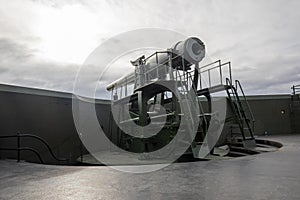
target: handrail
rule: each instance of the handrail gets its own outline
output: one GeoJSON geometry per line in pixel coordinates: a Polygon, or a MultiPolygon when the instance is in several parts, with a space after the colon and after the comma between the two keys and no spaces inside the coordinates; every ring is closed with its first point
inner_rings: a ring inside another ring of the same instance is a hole
{"type": "MultiPolygon", "coordinates": [[[[171,57],[163,62],[159,63],[157,58],[156,61],[156,66],[151,68],[144,72],[143,77],[144,75],[145,83],[143,84],[146,84],[153,81],[155,78],[159,79],[159,75],[158,72],[159,68],[165,65],[171,61],[181,56],[182,55],[177,55],[175,56],[171,58],[171,57]],[[152,77],[151,73],[155,72],[153,71],[157,71],[157,77],[152,77]],[[148,75],[148,79],[147,77],[148,75]]],[[[153,56],[154,55],[156,55],[156,57],[158,53],[173,53],[168,51],[163,51],[161,52],[156,52],[152,54],[152,55],[145,59],[145,61],[149,58],[153,56]]],[[[135,77],[136,79],[137,81],[137,76],[135,77]]]]}
{"type": "MultiPolygon", "coordinates": [[[[39,152],[32,148],[26,147],[22,147],[18,148],[0,148],[0,150],[4,150],[8,151],[10,150],[14,151],[27,150],[35,153],[39,159],[41,163],[41,164],[45,164],[44,163],[39,153],[39,152]]],[[[20,157],[18,157],[18,162],[20,161],[20,157]]]]}
{"type": "Polygon", "coordinates": [[[199,69],[202,69],[217,63],[220,65],[221,65],[221,60],[218,60],[216,61],[203,66],[199,67],[199,69]]]}
{"type": "Polygon", "coordinates": [[[245,100],[246,104],[248,108],[248,110],[250,113],[252,121],[255,122],[255,119],[251,108],[244,92],[242,88],[241,84],[239,80],[235,80],[236,88],[239,88],[242,93],[243,97],[245,100]]]}
{"type": "Polygon", "coordinates": [[[292,91],[292,95],[300,94],[300,85],[294,85],[291,87],[292,91]]]}
{"type": "MultiPolygon", "coordinates": [[[[228,87],[229,85],[232,92],[233,94],[234,92],[236,100],[239,100],[239,95],[238,97],[237,89],[233,86],[232,81],[228,78],[226,78],[226,84],[228,87]]],[[[241,118],[243,117],[240,106],[237,104],[237,108],[238,114],[241,118]]]]}
{"type": "MultiPolygon", "coordinates": [[[[202,74],[207,73],[208,73],[209,85],[210,88],[211,86],[211,76],[210,72],[213,70],[218,69],[220,77],[220,83],[223,84],[223,66],[228,66],[229,77],[232,82],[231,66],[231,62],[221,63],[221,60],[217,60],[217,61],[207,64],[196,69],[194,70],[198,70],[199,76],[200,87],[202,90],[202,74]],[[209,68],[208,69],[209,66],[213,66],[209,68]]],[[[172,57],[171,58],[169,54],[169,58],[161,62],[159,62],[157,57],[156,62],[156,66],[152,67],[151,68],[146,70],[141,76],[145,77],[144,78],[144,82],[143,85],[152,82],[156,80],[154,79],[159,79],[158,71],[159,69],[160,68],[168,63],[172,62],[175,59],[183,55],[174,55],[176,56],[172,57]],[[157,76],[152,77],[153,73],[153,72],[157,71],[157,76]]],[[[143,60],[146,61],[150,58],[159,54],[167,54],[174,53],[171,51],[157,51],[149,56],[143,60]]],[[[119,85],[116,84],[116,88],[125,86],[125,90],[126,90],[128,86],[127,81],[124,82],[119,85]]],[[[137,83],[138,77],[137,79],[137,74],[135,74],[135,84],[135,88],[137,83]]],[[[179,76],[176,72],[176,78],[179,76]]],[[[187,74],[182,74],[184,75],[179,75],[180,76],[184,76],[187,74]]],[[[190,72],[188,73],[192,73],[194,72],[190,72]]],[[[177,72],[177,69],[173,69],[176,70],[177,72]]],[[[178,77],[181,78],[183,77],[178,77]]],[[[140,84],[139,87],[141,86],[140,84]]]]}
{"type": "MultiPolygon", "coordinates": [[[[238,118],[238,124],[241,131],[242,136],[243,140],[246,140],[246,137],[244,133],[244,120],[242,119],[245,119],[243,115],[243,114],[245,115],[244,111],[242,114],[241,108],[239,103],[240,103],[238,94],[236,88],[232,85],[232,81],[227,78],[226,79],[226,84],[231,91],[231,93],[227,90],[228,96],[230,100],[233,110],[235,110],[236,114],[238,118]],[[236,105],[233,104],[231,94],[233,95],[234,95],[235,100],[238,102],[236,105]]],[[[246,120],[246,124],[248,124],[247,122],[246,120]]]]}
{"type": "Polygon", "coordinates": [[[34,152],[39,158],[39,159],[43,165],[43,160],[42,160],[40,155],[38,151],[33,148],[27,147],[20,147],[20,138],[24,137],[29,137],[34,138],[40,141],[46,146],[52,157],[56,160],[60,162],[63,161],[63,162],[67,162],[70,160],[65,158],[60,158],[56,157],[51,148],[49,144],[42,138],[36,135],[30,134],[24,134],[18,133],[15,135],[6,135],[0,136],[0,139],[7,138],[17,138],[17,147],[16,149],[12,148],[0,148],[0,150],[14,150],[18,151],[18,163],[20,160],[20,151],[23,150],[28,150],[34,152]]]}
{"type": "Polygon", "coordinates": [[[145,61],[148,60],[155,55],[156,56],[158,55],[156,54],[162,53],[160,54],[165,53],[172,53],[172,51],[167,51],[169,50],[165,51],[157,51],[151,54],[151,55],[144,59],[145,61]]]}
{"type": "Polygon", "coordinates": [[[45,145],[48,149],[53,158],[58,161],[68,161],[68,159],[64,158],[59,158],[55,156],[52,150],[49,145],[45,140],[38,136],[31,134],[20,134],[21,137],[30,137],[35,138],[39,140],[43,143],[45,144],[45,145]]]}
{"type": "MultiPolygon", "coordinates": [[[[159,67],[164,65],[168,63],[169,61],[169,59],[161,63],[157,63],[159,62],[157,60],[156,66],[146,71],[145,73],[149,73],[159,68],[159,67]]],[[[180,55],[176,55],[176,56],[171,58],[171,60],[175,60],[176,58],[180,57],[180,55]]]]}
{"type": "Polygon", "coordinates": [[[202,89],[202,79],[203,75],[201,74],[207,73],[208,79],[208,86],[211,87],[212,87],[211,78],[211,71],[214,70],[218,70],[219,72],[220,84],[223,84],[223,70],[225,66],[228,66],[228,70],[229,76],[230,81],[232,82],[231,64],[231,62],[221,63],[221,61],[219,60],[204,66],[200,68],[198,68],[199,76],[200,85],[200,89],[202,89]],[[218,65],[217,66],[213,66],[211,65],[215,64],[218,63],[218,65]],[[206,67],[211,66],[213,67],[208,68],[206,67]],[[204,68],[207,68],[203,70],[200,70],[204,68]]]}
{"type": "MultiPolygon", "coordinates": [[[[255,119],[252,111],[245,94],[239,81],[240,80],[235,80],[235,86],[232,85],[232,81],[231,81],[227,78],[226,77],[226,82],[227,86],[232,86],[230,87],[232,91],[233,93],[234,91],[237,101],[240,102],[238,92],[239,89],[242,93],[242,97],[243,97],[247,107],[248,111],[250,114],[250,119],[252,122],[252,131],[254,131],[254,127],[255,119]]],[[[242,105],[238,105],[237,106],[238,113],[241,117],[245,117],[245,121],[246,120],[248,119],[247,115],[246,115],[245,111],[242,107],[242,105]],[[243,112],[241,112],[240,108],[241,110],[242,108],[243,112]],[[239,107],[241,106],[241,108],[239,107]]],[[[250,128],[250,126],[247,121],[246,121],[246,125],[250,128]]],[[[252,135],[252,132],[249,133],[252,135]]],[[[243,137],[244,139],[244,136],[243,137]]]]}

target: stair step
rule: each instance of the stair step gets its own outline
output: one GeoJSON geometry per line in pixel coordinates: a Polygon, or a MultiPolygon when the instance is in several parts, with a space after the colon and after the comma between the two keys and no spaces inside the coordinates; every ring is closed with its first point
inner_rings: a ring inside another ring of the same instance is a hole
{"type": "Polygon", "coordinates": [[[152,120],[151,124],[154,125],[165,125],[167,123],[165,122],[153,122],[152,120]]]}
{"type": "Polygon", "coordinates": [[[205,113],[197,115],[200,117],[211,116],[214,114],[212,113],[205,113]]]}
{"type": "Polygon", "coordinates": [[[215,147],[214,148],[213,154],[216,155],[222,156],[222,157],[227,155],[230,151],[230,149],[228,145],[223,145],[225,146],[215,147]]]}
{"type": "Polygon", "coordinates": [[[122,124],[135,121],[139,120],[139,117],[135,117],[137,118],[132,118],[127,120],[121,121],[120,124],[122,124]]]}
{"type": "Polygon", "coordinates": [[[243,141],[243,145],[245,149],[254,149],[256,147],[256,143],[255,139],[251,138],[249,138],[244,140],[243,141]]]}
{"type": "Polygon", "coordinates": [[[233,157],[241,157],[249,155],[250,154],[242,153],[243,152],[230,151],[228,154],[228,156],[233,157]]]}

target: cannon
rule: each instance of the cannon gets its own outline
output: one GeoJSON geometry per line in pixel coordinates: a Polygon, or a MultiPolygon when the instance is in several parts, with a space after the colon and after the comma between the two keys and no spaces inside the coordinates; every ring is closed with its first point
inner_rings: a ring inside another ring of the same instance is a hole
{"type": "MultiPolygon", "coordinates": [[[[206,53],[204,44],[198,37],[190,37],[186,39],[178,42],[170,48],[163,51],[157,51],[147,57],[144,55],[130,62],[135,67],[134,72],[124,76],[108,85],[106,89],[112,93],[112,105],[117,105],[118,109],[117,111],[118,115],[117,119],[111,115],[110,120],[111,131],[108,135],[115,135],[116,140],[112,142],[123,149],[129,151],[137,153],[154,152],[169,144],[176,135],[184,115],[191,115],[187,117],[197,125],[196,135],[192,140],[188,150],[196,158],[200,158],[199,149],[203,146],[207,145],[207,133],[210,125],[218,123],[216,116],[212,111],[211,93],[222,91],[226,91],[234,114],[234,119],[240,131],[245,146],[255,147],[255,143],[252,128],[249,124],[251,120],[246,116],[246,112],[239,98],[238,87],[241,89],[240,84],[232,85],[231,66],[230,62],[223,63],[219,60],[215,62],[199,67],[199,63],[204,59],[206,53]],[[118,126],[129,126],[128,130],[138,130],[131,127],[137,125],[143,127],[151,123],[151,120],[161,118],[167,121],[154,121],[158,124],[165,124],[157,135],[146,138],[138,137],[126,134],[119,128],[112,128],[118,126]],[[192,104],[202,104],[199,100],[201,96],[207,99],[206,109],[199,105],[197,116],[193,110],[189,110],[188,113],[183,114],[180,106],[180,102],[187,101],[192,104]],[[212,85],[211,80],[211,73],[217,70],[219,84],[212,85]],[[206,74],[210,83],[205,87],[203,85],[203,76],[206,74]],[[181,94],[190,94],[193,93],[197,95],[192,97],[188,96],[183,99],[179,99],[181,94]],[[122,117],[125,109],[129,109],[129,115],[122,117]],[[167,113],[161,114],[160,109],[163,107],[167,113]],[[128,89],[132,85],[132,92],[128,89]],[[227,68],[228,74],[224,75],[227,68]]],[[[211,151],[217,145],[225,145],[229,132],[217,135],[223,140],[217,141],[210,147],[211,151]]]]}
{"type": "Polygon", "coordinates": [[[108,85],[106,89],[111,92],[115,87],[119,87],[125,84],[126,85],[130,84],[136,81],[135,88],[140,87],[154,79],[166,79],[166,75],[169,73],[170,67],[177,70],[187,71],[191,69],[191,65],[199,63],[205,56],[205,46],[203,42],[198,38],[194,37],[190,37],[182,41],[177,42],[173,47],[164,51],[158,51],[146,58],[144,55],[131,62],[132,65],[136,67],[135,72],[133,72],[124,76],[108,85]]]}

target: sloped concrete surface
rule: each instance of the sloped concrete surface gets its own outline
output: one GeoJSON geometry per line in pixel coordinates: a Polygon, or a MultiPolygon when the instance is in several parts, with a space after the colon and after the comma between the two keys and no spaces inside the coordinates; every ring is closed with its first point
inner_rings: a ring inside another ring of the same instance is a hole
{"type": "Polygon", "coordinates": [[[218,199],[222,200],[231,199],[286,199],[291,200],[300,198],[300,135],[290,135],[286,136],[269,136],[268,139],[280,142],[284,145],[279,151],[225,160],[219,160],[195,162],[191,163],[176,163],[155,172],[143,174],[133,174],[120,172],[108,167],[100,166],[89,167],[75,166],[59,166],[43,165],[27,163],[18,163],[13,160],[4,160],[0,161],[0,199],[94,199],[123,199],[127,200],[138,199],[218,199]]]}

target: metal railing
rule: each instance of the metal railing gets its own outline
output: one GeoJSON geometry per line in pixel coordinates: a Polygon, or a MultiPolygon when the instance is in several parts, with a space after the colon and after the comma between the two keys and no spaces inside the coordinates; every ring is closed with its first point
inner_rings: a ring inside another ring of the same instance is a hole
{"type": "Polygon", "coordinates": [[[253,135],[255,124],[255,119],[252,111],[244,92],[240,83],[238,80],[235,80],[235,87],[232,82],[227,78],[226,81],[227,86],[230,91],[228,91],[228,94],[230,101],[236,101],[236,106],[233,106],[234,110],[236,110],[237,114],[239,118],[240,128],[243,134],[243,139],[246,139],[244,134],[243,131],[244,127],[244,123],[245,123],[247,127],[245,128],[249,129],[249,132],[251,136],[252,139],[255,136],[253,135]],[[243,105],[240,98],[242,98],[246,105],[243,105]],[[239,95],[239,90],[242,94],[243,95],[239,95]],[[247,114],[245,109],[244,107],[246,106],[247,112],[247,114]],[[250,120],[252,124],[252,127],[250,126],[250,120]],[[250,117],[249,115],[250,113],[250,117]]]}
{"type": "Polygon", "coordinates": [[[188,80],[187,83],[189,87],[189,88],[195,84],[192,77],[194,76],[195,72],[195,70],[198,70],[199,74],[199,79],[197,85],[201,89],[209,88],[214,86],[218,84],[222,85],[226,84],[226,78],[230,80],[232,83],[231,63],[232,62],[221,63],[221,60],[219,60],[200,67],[198,69],[186,71],[181,71],[181,74],[176,72],[180,70],[172,69],[175,73],[174,80],[178,81],[177,80],[182,78],[188,80]],[[217,70],[218,74],[218,80],[215,84],[215,85],[212,83],[212,79],[217,77],[212,77],[212,72],[217,70]],[[204,78],[207,78],[208,83],[205,88],[204,86],[204,78]],[[228,73],[228,77],[224,76],[226,68],[227,68],[228,73]],[[193,81],[188,81],[191,80],[193,81]]]}
{"type": "Polygon", "coordinates": [[[212,77],[211,73],[214,71],[217,71],[219,75],[219,79],[218,83],[221,85],[225,84],[224,83],[224,77],[223,79],[224,71],[223,71],[227,66],[228,70],[229,80],[232,81],[231,64],[231,62],[221,63],[221,60],[218,60],[214,62],[203,66],[199,67],[198,72],[199,70],[199,79],[200,89],[203,89],[203,78],[205,74],[207,74],[208,82],[208,86],[209,88],[213,86],[212,83],[212,77]]]}
{"type": "MultiPolygon", "coordinates": [[[[134,74],[133,89],[134,90],[147,84],[160,80],[177,80],[182,77],[178,77],[179,74],[177,73],[178,69],[172,68],[172,62],[178,58],[178,57],[182,57],[182,64],[183,66],[185,61],[183,55],[178,55],[174,56],[172,51],[157,51],[148,57],[144,59],[141,66],[136,67],[134,74]],[[154,57],[155,62],[155,66],[150,68],[145,68],[145,64],[149,59],[154,57]],[[166,59],[162,61],[159,60],[159,54],[167,54],[166,59]],[[142,68],[138,70],[137,68],[142,68]]],[[[221,85],[225,84],[225,79],[228,78],[232,81],[231,62],[222,63],[220,59],[216,61],[208,64],[195,69],[193,70],[179,70],[183,73],[179,75],[185,78],[188,76],[192,77],[195,73],[195,71],[198,70],[199,78],[197,85],[200,89],[209,88],[219,84],[221,85]],[[216,84],[212,83],[213,79],[217,79],[216,84]],[[214,74],[213,73],[218,73],[217,78],[214,74]]],[[[127,82],[127,78],[125,76],[125,81],[122,81],[114,87],[115,90],[120,90],[120,97],[122,98],[128,95],[127,91],[130,84],[127,82]],[[123,96],[123,86],[125,91],[125,96],[123,96]]],[[[112,98],[113,96],[113,89],[112,91],[112,98]]]]}
{"type": "Polygon", "coordinates": [[[50,146],[45,140],[38,136],[31,134],[24,134],[18,133],[15,135],[4,135],[0,136],[0,139],[12,138],[16,138],[17,140],[16,142],[17,148],[6,148],[0,147],[0,150],[7,151],[17,151],[17,161],[20,162],[21,158],[21,151],[30,151],[36,154],[42,164],[44,164],[42,157],[41,157],[39,152],[35,149],[30,147],[22,147],[21,144],[21,138],[32,138],[36,139],[44,144],[48,150],[50,154],[56,161],[60,162],[64,162],[68,163],[69,159],[61,158],[56,157],[52,150],[50,146]]]}
{"type": "MultiPolygon", "coordinates": [[[[159,80],[161,75],[159,71],[161,68],[162,67],[164,68],[165,72],[163,75],[167,75],[168,74],[168,70],[172,70],[172,69],[172,67],[170,67],[171,63],[173,63],[171,62],[182,55],[177,55],[173,57],[171,56],[172,52],[170,51],[159,51],[154,53],[145,59],[145,61],[154,56],[155,56],[156,63],[156,66],[151,68],[144,72],[145,73],[141,75],[141,74],[138,76],[144,76],[145,83],[143,84],[147,84],[155,81],[155,79],[159,80]],[[168,54],[168,59],[167,59],[163,62],[159,62],[158,58],[158,54],[168,54]],[[153,74],[157,75],[154,77],[153,78],[152,74],[153,74]],[[169,69],[166,64],[168,64],[170,68],[169,69]]],[[[136,73],[136,78],[138,77],[136,73]]],[[[173,69],[173,70],[177,70],[175,69],[173,69]]]]}
{"type": "Polygon", "coordinates": [[[250,115],[250,119],[252,123],[252,129],[254,132],[255,122],[255,118],[253,112],[251,108],[244,92],[242,88],[241,84],[239,80],[235,80],[235,86],[238,93],[238,90],[240,90],[242,94],[242,96],[246,105],[248,112],[250,115]]]}
{"type": "Polygon", "coordinates": [[[292,91],[292,95],[300,94],[300,85],[294,85],[291,87],[292,91]]]}

